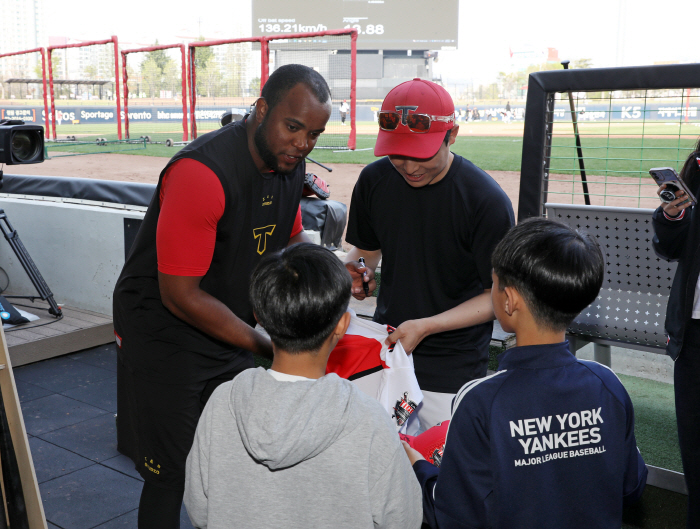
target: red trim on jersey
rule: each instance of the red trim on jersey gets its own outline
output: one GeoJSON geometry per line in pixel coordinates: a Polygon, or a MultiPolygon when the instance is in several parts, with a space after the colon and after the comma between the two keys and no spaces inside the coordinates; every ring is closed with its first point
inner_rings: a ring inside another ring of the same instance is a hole
{"type": "Polygon", "coordinates": [[[303,231],[302,218],[301,210],[301,206],[299,206],[290,237],[290,239],[294,237],[303,231]]]}
{"type": "Polygon", "coordinates": [[[351,335],[345,334],[332,351],[328,360],[326,370],[326,374],[331,373],[336,373],[340,378],[351,379],[353,375],[367,371],[382,369],[388,367],[385,362],[381,360],[380,354],[382,347],[382,343],[375,339],[359,335],[351,335]]]}
{"type": "MultiPolygon", "coordinates": [[[[187,276],[204,276],[209,269],[214,251],[218,221],[223,215],[225,207],[225,195],[220,181],[214,172],[202,163],[191,159],[183,159],[174,163],[166,172],[163,178],[159,197],[161,206],[156,239],[159,271],[170,275],[187,276]]],[[[301,217],[301,207],[299,207],[290,238],[299,234],[303,229],[301,217]]]]}

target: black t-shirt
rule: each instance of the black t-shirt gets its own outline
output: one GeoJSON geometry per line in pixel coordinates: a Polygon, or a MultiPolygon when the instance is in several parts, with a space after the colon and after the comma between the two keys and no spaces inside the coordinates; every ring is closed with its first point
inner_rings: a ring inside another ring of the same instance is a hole
{"type": "MultiPolygon", "coordinates": [[[[248,147],[245,123],[240,121],[201,136],[178,153],[163,171],[153,198],[115,288],[113,301],[115,330],[121,338],[120,357],[129,369],[138,374],[162,383],[183,384],[208,380],[232,369],[242,362],[253,362],[251,353],[215,339],[173,315],[162,303],[158,284],[156,234],[160,208],[159,195],[163,177],[169,165],[182,158],[194,159],[209,167],[221,181],[225,197],[225,210],[217,225],[216,242],[209,270],[201,279],[200,288],[222,302],[240,319],[252,326],[255,322],[248,295],[249,279],[253,270],[262,257],[286,246],[298,211],[305,171],[303,161],[291,175],[272,173],[261,174],[256,168],[248,147]]],[[[183,210],[182,215],[193,214],[183,210]]]]}
{"type": "MultiPolygon", "coordinates": [[[[412,188],[395,169],[388,158],[383,158],[367,166],[361,173],[353,192],[346,241],[362,250],[382,250],[381,286],[374,320],[380,323],[396,326],[407,320],[429,317],[444,312],[481,293],[491,287],[491,256],[493,249],[514,222],[512,203],[497,183],[481,169],[457,154],[448,172],[440,182],[420,188],[412,188]]],[[[485,324],[431,335],[421,342],[414,352],[414,362],[420,387],[428,391],[455,392],[467,381],[485,375],[493,323],[485,324]]]]}

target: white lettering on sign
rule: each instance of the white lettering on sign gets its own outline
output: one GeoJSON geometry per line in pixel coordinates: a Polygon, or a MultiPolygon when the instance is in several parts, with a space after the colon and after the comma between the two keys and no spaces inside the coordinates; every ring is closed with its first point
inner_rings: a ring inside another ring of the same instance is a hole
{"type": "MultiPolygon", "coordinates": [[[[109,120],[114,118],[114,112],[95,111],[91,112],[82,110],[80,112],[80,119],[100,119],[109,120]]],[[[64,115],[64,119],[66,119],[65,114],[64,115]]]]}
{"type": "Polygon", "coordinates": [[[698,117],[698,107],[694,106],[684,107],[677,106],[675,107],[659,107],[658,112],[658,117],[662,118],[675,117],[698,117]]]}
{"type": "Polygon", "coordinates": [[[621,119],[638,119],[642,116],[641,110],[641,106],[621,106],[621,119]]]}

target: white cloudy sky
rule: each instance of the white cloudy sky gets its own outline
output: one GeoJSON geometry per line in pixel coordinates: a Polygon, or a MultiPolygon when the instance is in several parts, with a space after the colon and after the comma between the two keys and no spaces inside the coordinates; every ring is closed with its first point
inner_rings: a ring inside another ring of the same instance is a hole
{"type": "MultiPolygon", "coordinates": [[[[596,67],[650,64],[661,61],[700,62],[700,44],[697,34],[697,0],[588,0],[576,2],[557,0],[479,0],[475,1],[459,0],[459,49],[442,52],[435,69],[445,80],[484,82],[492,80],[499,71],[507,71],[513,67],[509,52],[540,50],[550,47],[558,49],[560,58],[576,59],[589,58],[596,67]],[[624,46],[618,50],[618,39],[624,46]]],[[[230,38],[251,35],[251,0],[170,0],[163,2],[143,0],[123,0],[115,5],[81,0],[46,0],[47,35],[86,39],[103,39],[115,33],[124,45],[149,45],[157,38],[160,43],[173,43],[203,35],[209,39],[230,38]]],[[[416,24],[431,11],[439,17],[448,15],[439,10],[440,0],[425,1],[432,9],[416,15],[416,24]]]]}

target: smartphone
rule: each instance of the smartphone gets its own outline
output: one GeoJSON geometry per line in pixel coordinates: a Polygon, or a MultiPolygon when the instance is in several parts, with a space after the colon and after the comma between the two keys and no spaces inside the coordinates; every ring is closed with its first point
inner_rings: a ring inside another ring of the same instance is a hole
{"type": "Polygon", "coordinates": [[[648,171],[652,177],[659,186],[666,184],[666,188],[661,192],[659,196],[662,201],[666,203],[670,203],[677,198],[675,194],[678,190],[682,189],[686,194],[688,200],[680,204],[684,204],[689,201],[693,207],[698,202],[692,193],[681,179],[673,168],[665,167],[660,168],[653,168],[648,171]]]}

